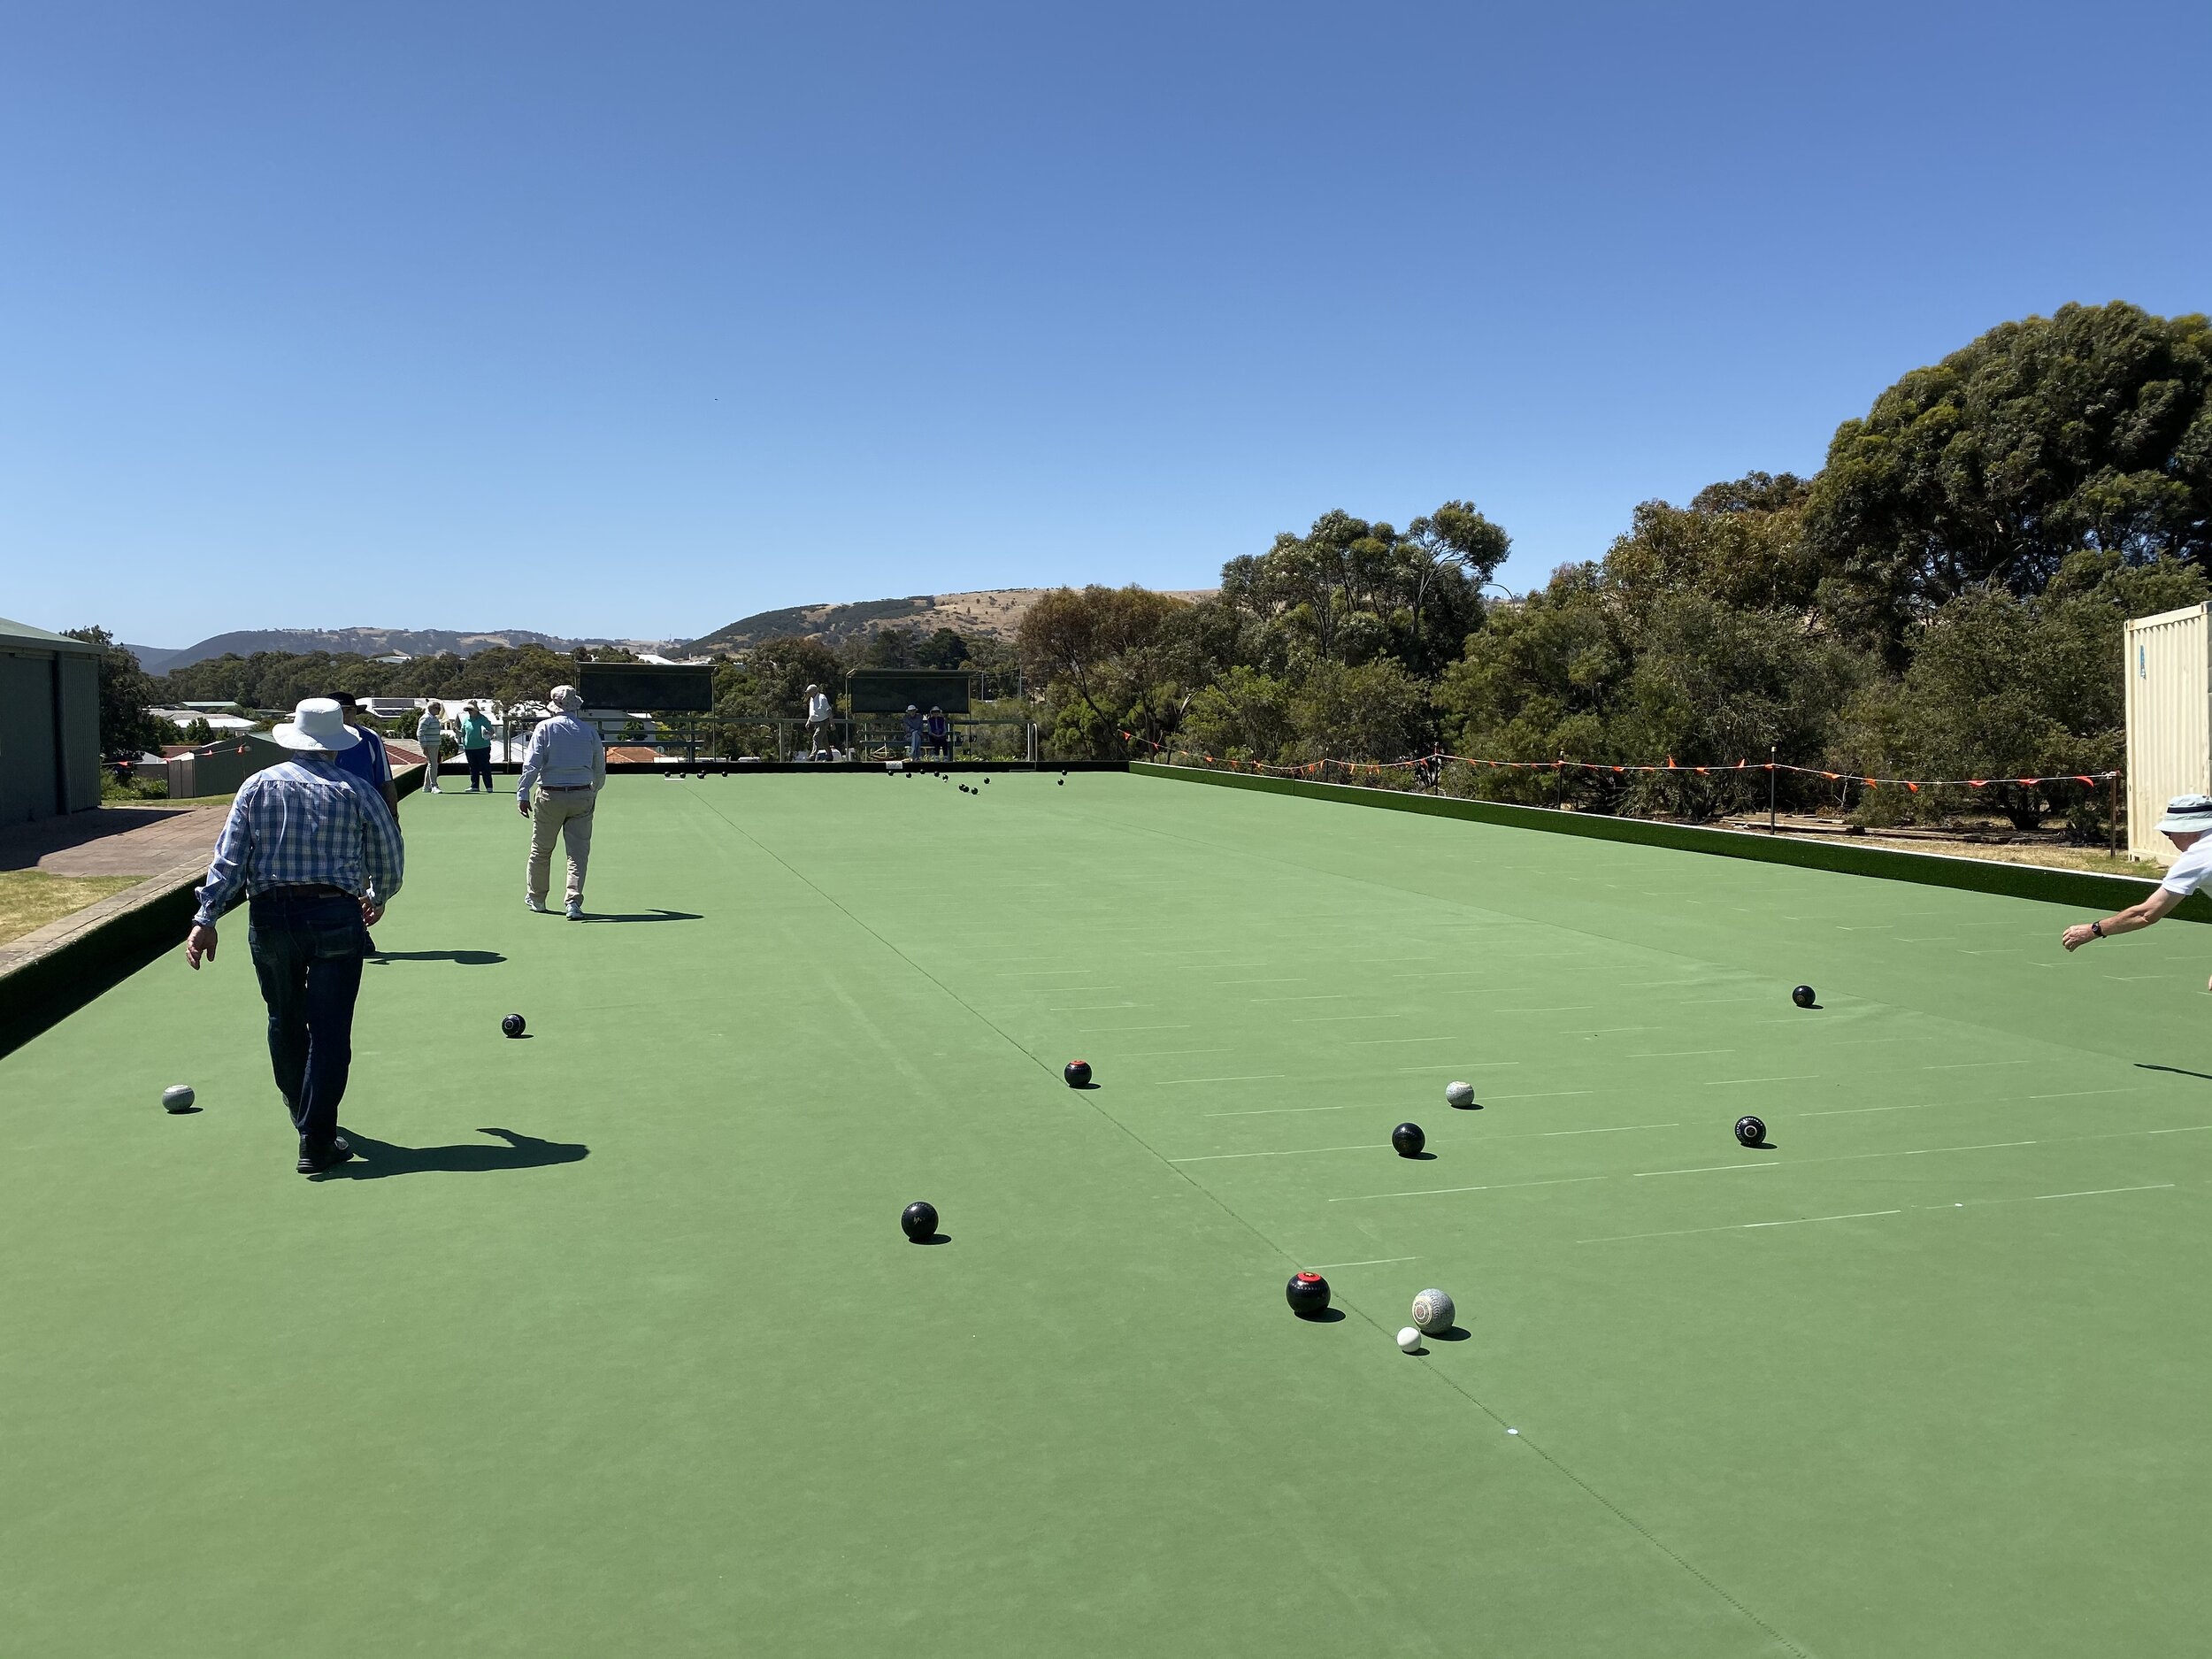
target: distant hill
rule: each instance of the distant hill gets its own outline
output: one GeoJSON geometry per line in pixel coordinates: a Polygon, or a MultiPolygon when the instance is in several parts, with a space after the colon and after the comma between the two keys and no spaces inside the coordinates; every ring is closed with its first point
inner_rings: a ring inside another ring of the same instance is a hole
{"type": "MultiPolygon", "coordinates": [[[[745,650],[766,639],[791,635],[810,635],[833,646],[849,638],[892,627],[913,627],[926,634],[948,627],[965,636],[1011,641],[1026,612],[1048,588],[1028,588],[791,607],[748,616],[681,647],[686,654],[745,650]]],[[[1214,590],[1194,590],[1176,595],[1193,600],[1210,595],[1214,590]]]]}
{"type": "Polygon", "coordinates": [[[181,649],[127,645],[148,673],[155,675],[233,653],[245,657],[261,651],[349,653],[370,657],[398,653],[419,657],[451,653],[465,657],[490,648],[536,644],[561,652],[584,646],[619,645],[634,650],[662,650],[664,642],[596,639],[572,640],[520,628],[474,632],[358,627],[327,630],[286,629],[235,631],[214,636],[181,649]]]}

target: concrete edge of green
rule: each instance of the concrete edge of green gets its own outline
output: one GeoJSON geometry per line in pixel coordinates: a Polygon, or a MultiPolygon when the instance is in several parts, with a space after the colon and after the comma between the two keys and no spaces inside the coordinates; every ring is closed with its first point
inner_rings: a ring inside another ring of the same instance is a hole
{"type": "MultiPolygon", "coordinates": [[[[2139,902],[2154,888],[2154,880],[1849,844],[1814,842],[1754,833],[1336,784],[1132,761],[1128,770],[1135,774],[1462,819],[1508,827],[1586,837],[2023,898],[2046,902],[2117,910],[2139,902]]],[[[2199,892],[2172,912],[2179,919],[2212,923],[2212,895],[2199,892]]]]}
{"type": "MultiPolygon", "coordinates": [[[[181,943],[188,931],[196,908],[196,891],[204,871],[183,877],[155,877],[118,896],[134,900],[49,950],[0,974],[0,1058],[12,1052],[181,943]]],[[[421,787],[421,766],[396,769],[394,784],[403,799],[421,787]]]]}

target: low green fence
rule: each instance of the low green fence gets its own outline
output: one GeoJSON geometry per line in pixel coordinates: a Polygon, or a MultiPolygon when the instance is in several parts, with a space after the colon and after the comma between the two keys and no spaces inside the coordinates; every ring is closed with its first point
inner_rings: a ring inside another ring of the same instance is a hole
{"type": "MultiPolygon", "coordinates": [[[[1132,761],[1131,773],[1468,820],[1513,828],[1540,831],[2017,897],[2111,913],[2147,897],[2155,880],[1919,853],[1844,841],[1819,843],[1790,837],[1369,787],[1132,761]]],[[[2179,919],[2212,923],[2212,894],[2194,894],[2172,913],[2179,919]]]]}

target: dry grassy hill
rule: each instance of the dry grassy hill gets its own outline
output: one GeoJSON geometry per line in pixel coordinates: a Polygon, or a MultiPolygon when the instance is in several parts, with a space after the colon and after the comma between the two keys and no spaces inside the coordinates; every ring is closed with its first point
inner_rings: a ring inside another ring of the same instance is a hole
{"type": "MultiPolygon", "coordinates": [[[[911,627],[925,633],[948,627],[965,636],[1011,641],[1024,615],[1048,588],[1033,588],[912,596],[842,604],[826,603],[787,608],[750,615],[688,643],[687,653],[745,649],[766,639],[794,634],[813,636],[831,644],[888,627],[911,627]]],[[[1215,590],[1191,590],[1176,596],[1196,600],[1215,590]]]]}

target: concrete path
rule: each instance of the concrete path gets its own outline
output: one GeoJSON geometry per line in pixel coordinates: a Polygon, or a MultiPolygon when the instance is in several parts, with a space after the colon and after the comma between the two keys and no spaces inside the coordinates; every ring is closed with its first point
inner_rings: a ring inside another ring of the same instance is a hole
{"type": "Polygon", "coordinates": [[[50,874],[64,876],[160,875],[196,861],[204,870],[226,818],[227,807],[175,808],[109,805],[85,812],[0,830],[0,870],[37,869],[50,874]]]}

